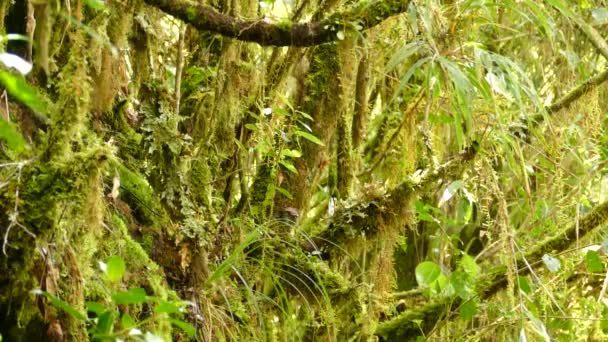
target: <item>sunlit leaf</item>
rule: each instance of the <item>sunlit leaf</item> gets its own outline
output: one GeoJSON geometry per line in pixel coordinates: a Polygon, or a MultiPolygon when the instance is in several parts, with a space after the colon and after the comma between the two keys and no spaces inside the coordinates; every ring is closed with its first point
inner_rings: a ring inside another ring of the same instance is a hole
{"type": "Polygon", "coordinates": [[[136,324],[136,322],[134,318],[128,314],[126,313],[124,313],[121,318],[121,323],[123,328],[125,329],[129,329],[135,326],[136,324]]]}
{"type": "Polygon", "coordinates": [[[38,94],[37,91],[28,85],[23,78],[14,75],[1,69],[0,72],[0,82],[12,96],[33,110],[39,113],[39,114],[46,113],[46,104],[38,94]]]}
{"type": "Polygon", "coordinates": [[[99,316],[103,313],[109,310],[108,309],[108,308],[102,304],[97,302],[87,302],[86,307],[88,312],[92,312],[99,316]]]}
{"type": "Polygon", "coordinates": [[[416,267],[415,274],[417,282],[420,286],[430,286],[433,282],[437,280],[442,273],[441,267],[435,263],[430,261],[426,261],[421,263],[416,267]]]}
{"type": "Polygon", "coordinates": [[[299,158],[303,155],[302,154],[300,151],[291,149],[284,149],[281,151],[281,155],[284,156],[294,158],[299,158]]]}
{"type": "Polygon", "coordinates": [[[113,301],[117,304],[137,304],[144,303],[148,301],[146,293],[143,288],[134,288],[124,292],[119,292],[112,294],[113,301]]]}
{"type": "Polygon", "coordinates": [[[119,256],[111,256],[106,263],[107,267],[105,272],[107,277],[110,282],[116,282],[120,281],[124,274],[126,270],[126,266],[124,260],[119,256]]]}
{"type": "Polygon", "coordinates": [[[180,307],[173,303],[172,302],[162,301],[162,302],[155,306],[154,311],[156,313],[162,313],[177,314],[181,313],[180,307]]]}
{"type": "Polygon", "coordinates": [[[24,152],[26,148],[26,144],[25,140],[21,134],[13,124],[4,120],[0,118],[0,139],[7,145],[5,145],[8,149],[18,153],[24,152]]]}
{"type": "Polygon", "coordinates": [[[289,171],[297,174],[297,170],[295,166],[290,162],[286,160],[281,160],[283,161],[279,161],[279,165],[280,164],[286,168],[289,171]]]}
{"type": "Polygon", "coordinates": [[[100,10],[104,9],[106,5],[104,1],[102,0],[86,0],[84,1],[86,5],[96,10],[100,10]]]}
{"type": "Polygon", "coordinates": [[[313,143],[321,146],[325,146],[324,143],[315,136],[309,132],[301,131],[297,130],[294,134],[303,138],[313,143]]]}

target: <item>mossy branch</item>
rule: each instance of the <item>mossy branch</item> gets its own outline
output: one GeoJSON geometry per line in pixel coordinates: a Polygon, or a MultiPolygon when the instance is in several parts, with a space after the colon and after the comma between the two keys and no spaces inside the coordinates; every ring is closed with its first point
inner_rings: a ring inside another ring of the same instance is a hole
{"type": "MultiPolygon", "coordinates": [[[[389,340],[396,340],[400,338],[414,338],[432,330],[436,323],[449,312],[457,310],[461,301],[456,298],[443,298],[431,302],[419,308],[404,311],[396,317],[378,325],[375,334],[389,340]]],[[[517,258],[517,264],[524,264],[524,260],[540,260],[543,255],[547,253],[566,250],[577,235],[580,239],[608,220],[608,201],[593,209],[593,211],[583,217],[578,224],[573,224],[563,230],[555,236],[547,239],[535,246],[522,257],[517,258]]],[[[505,266],[498,266],[485,274],[478,284],[477,293],[480,299],[487,299],[498,291],[505,288],[507,284],[507,270],[505,266]]],[[[531,270],[527,267],[519,270],[519,275],[525,275],[531,270]]]]}
{"type": "Polygon", "coordinates": [[[146,4],[153,6],[193,26],[199,30],[212,32],[242,41],[255,42],[263,46],[295,46],[304,47],[317,45],[338,40],[338,32],[344,29],[345,23],[358,24],[363,31],[376,26],[388,18],[405,12],[410,2],[406,0],[363,1],[344,12],[338,12],[321,21],[301,23],[270,23],[264,20],[243,20],[217,12],[214,8],[189,2],[184,0],[143,0],[146,4]]]}
{"type": "MultiPolygon", "coordinates": [[[[316,247],[323,251],[328,252],[341,245],[361,236],[360,232],[365,232],[368,239],[375,235],[381,224],[388,225],[395,220],[404,225],[403,218],[406,212],[412,209],[407,205],[415,193],[427,191],[428,187],[433,186],[439,178],[449,175],[457,174],[466,167],[475,157],[477,153],[477,146],[472,146],[467,148],[450,160],[435,169],[423,171],[418,181],[406,180],[385,194],[381,194],[363,201],[346,209],[338,211],[328,228],[323,232],[314,238],[316,247]]],[[[306,242],[303,247],[307,251],[313,247],[306,242]]]]}
{"type": "MultiPolygon", "coordinates": [[[[586,80],[572,89],[566,94],[552,104],[545,108],[548,114],[552,114],[560,110],[569,106],[573,102],[589,92],[597,86],[608,80],[608,68],[599,74],[586,80]]],[[[581,18],[573,17],[575,23],[578,27],[597,50],[601,54],[608,60],[608,43],[596,29],[584,22],[581,18]]],[[[533,121],[539,124],[544,120],[544,116],[540,114],[533,117],[533,121]]]]}

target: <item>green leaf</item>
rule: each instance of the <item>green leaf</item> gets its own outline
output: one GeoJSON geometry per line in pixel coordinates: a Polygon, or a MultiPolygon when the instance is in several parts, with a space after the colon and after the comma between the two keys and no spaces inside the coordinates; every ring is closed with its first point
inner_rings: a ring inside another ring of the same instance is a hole
{"type": "Polygon", "coordinates": [[[97,323],[97,327],[98,333],[103,334],[108,334],[112,333],[114,324],[114,317],[113,313],[108,311],[98,317],[97,323]]]}
{"type": "Polygon", "coordinates": [[[281,156],[289,157],[294,158],[299,158],[303,155],[302,154],[299,150],[283,149],[281,152],[281,156]]]}
{"type": "Polygon", "coordinates": [[[423,221],[436,223],[437,221],[431,214],[428,210],[426,205],[422,202],[418,200],[415,202],[415,206],[418,219],[419,220],[423,221]]]}
{"type": "Polygon", "coordinates": [[[73,307],[68,303],[49,293],[45,291],[40,292],[39,290],[34,293],[40,294],[44,296],[49,299],[52,305],[64,311],[73,317],[77,319],[82,321],[86,321],[87,319],[86,315],[85,315],[73,307]]]}
{"type": "Polygon", "coordinates": [[[287,190],[283,188],[277,186],[276,188],[275,186],[275,190],[282,194],[284,196],[289,199],[293,199],[293,197],[291,193],[287,190]]]}
{"type": "Polygon", "coordinates": [[[112,256],[107,260],[107,264],[106,275],[110,282],[117,282],[121,280],[126,270],[125,261],[119,256],[112,256]]]}
{"type": "Polygon", "coordinates": [[[297,130],[294,134],[303,138],[313,143],[321,146],[325,146],[323,142],[315,136],[312,134],[308,132],[297,130]]]}
{"type": "Polygon", "coordinates": [[[113,301],[117,304],[138,304],[147,302],[147,296],[145,290],[142,288],[134,288],[124,292],[119,292],[112,294],[113,301]]]}
{"type": "Polygon", "coordinates": [[[122,327],[125,329],[129,329],[135,326],[136,326],[136,322],[134,318],[128,314],[127,315],[126,313],[122,315],[121,320],[122,327]]]}
{"type": "Polygon", "coordinates": [[[450,283],[453,287],[455,291],[456,295],[463,299],[469,299],[474,292],[473,288],[475,284],[472,280],[466,273],[460,271],[456,271],[451,274],[450,279],[450,283]]]}
{"type": "Polygon", "coordinates": [[[39,114],[46,113],[46,105],[39,95],[36,90],[26,83],[26,81],[21,77],[16,76],[3,70],[0,70],[0,82],[12,96],[39,114]]]}
{"type": "Polygon", "coordinates": [[[477,313],[478,310],[477,301],[472,299],[463,303],[460,307],[459,310],[460,317],[464,320],[470,320],[474,318],[477,313]]]}
{"type": "Polygon", "coordinates": [[[288,161],[284,160],[279,161],[279,165],[280,164],[286,168],[289,171],[296,174],[298,173],[297,170],[293,164],[288,161]]]}
{"type": "Polygon", "coordinates": [[[85,0],[85,4],[95,10],[101,10],[105,9],[105,2],[102,0],[85,0]]]}
{"type": "Polygon", "coordinates": [[[4,141],[8,149],[17,153],[23,152],[26,148],[26,144],[25,140],[21,134],[13,124],[4,120],[5,119],[0,119],[0,139],[4,141]]]}
{"type": "Polygon", "coordinates": [[[176,314],[180,314],[181,312],[180,307],[176,305],[172,302],[163,301],[157,305],[154,309],[154,312],[158,314],[161,313],[176,314]]]}
{"type": "Polygon", "coordinates": [[[431,286],[431,284],[437,280],[442,273],[441,267],[433,262],[427,261],[419,264],[416,268],[415,272],[417,283],[421,286],[431,286]]]}
{"type": "Polygon", "coordinates": [[[97,302],[87,302],[86,307],[88,312],[92,312],[99,316],[103,313],[109,310],[108,309],[108,308],[102,304],[101,304],[97,302]]]}
{"type": "Polygon", "coordinates": [[[191,339],[195,336],[195,329],[189,324],[180,320],[174,319],[170,319],[171,324],[172,324],[184,331],[191,339]]]}
{"type": "Polygon", "coordinates": [[[517,279],[518,286],[524,293],[529,294],[533,291],[532,290],[526,278],[527,277],[522,277],[518,276],[517,279]]]}
{"type": "Polygon", "coordinates": [[[471,256],[467,254],[464,254],[460,260],[460,264],[464,272],[465,272],[469,275],[474,279],[477,277],[480,272],[480,268],[475,261],[475,259],[471,256]]]}
{"type": "Polygon", "coordinates": [[[589,250],[586,254],[585,258],[587,270],[592,273],[599,273],[604,271],[604,266],[597,252],[592,250],[589,250]]]}

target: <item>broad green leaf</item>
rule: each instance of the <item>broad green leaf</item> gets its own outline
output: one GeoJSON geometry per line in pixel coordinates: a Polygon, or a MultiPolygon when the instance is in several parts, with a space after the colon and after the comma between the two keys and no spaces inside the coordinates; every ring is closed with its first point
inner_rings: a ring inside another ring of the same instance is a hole
{"type": "Polygon", "coordinates": [[[170,319],[171,324],[172,324],[184,331],[191,339],[195,336],[195,330],[193,326],[183,321],[175,319],[170,319]]]}
{"type": "Polygon", "coordinates": [[[23,152],[26,148],[26,143],[24,138],[13,124],[4,120],[5,119],[0,119],[0,140],[4,141],[8,149],[17,153],[23,152]]]}
{"type": "Polygon", "coordinates": [[[450,283],[453,287],[455,291],[456,295],[463,299],[469,299],[474,292],[474,281],[466,273],[459,271],[454,271],[450,276],[450,283]]]}
{"type": "Polygon", "coordinates": [[[517,276],[517,283],[520,290],[527,294],[530,294],[532,290],[526,278],[526,277],[517,276]]]}
{"type": "Polygon", "coordinates": [[[110,282],[117,282],[121,280],[126,270],[125,261],[119,256],[112,256],[106,261],[107,268],[105,273],[108,278],[110,282]]]}
{"type": "Polygon", "coordinates": [[[106,335],[112,333],[114,325],[114,316],[112,312],[108,311],[99,316],[97,322],[97,332],[103,335],[104,334],[106,335]]]}
{"type": "Polygon", "coordinates": [[[158,314],[159,313],[180,314],[181,312],[180,307],[171,302],[163,301],[157,305],[154,309],[154,312],[158,314]]]}
{"type": "Polygon", "coordinates": [[[464,320],[470,320],[474,318],[477,313],[478,309],[477,302],[474,298],[465,302],[460,306],[459,311],[460,317],[464,320]]]}
{"type": "Polygon", "coordinates": [[[464,254],[460,260],[460,264],[464,272],[465,272],[469,275],[474,279],[477,277],[480,272],[480,268],[475,261],[475,258],[467,254],[464,254]]]}
{"type": "Polygon", "coordinates": [[[129,329],[133,327],[137,324],[134,318],[128,314],[124,313],[121,318],[121,322],[123,329],[129,329]]]}
{"type": "Polygon", "coordinates": [[[87,302],[86,307],[88,312],[92,312],[99,316],[103,313],[109,310],[108,309],[108,308],[102,304],[101,304],[97,302],[87,302]]]}
{"type": "Polygon", "coordinates": [[[30,86],[23,78],[12,74],[3,70],[0,70],[0,82],[12,96],[39,114],[46,113],[46,105],[35,89],[30,86]]]}
{"type": "Polygon", "coordinates": [[[599,273],[604,271],[604,266],[597,252],[592,250],[589,250],[586,254],[585,258],[587,270],[592,273],[599,273]]]}
{"type": "Polygon", "coordinates": [[[101,10],[105,9],[106,4],[105,3],[103,0],[85,0],[85,4],[95,10],[101,10]]]}
{"type": "Polygon", "coordinates": [[[321,146],[325,146],[323,142],[315,136],[312,134],[308,132],[297,130],[294,134],[303,138],[313,143],[321,146]]]}
{"type": "Polygon", "coordinates": [[[417,283],[421,286],[429,286],[438,279],[441,274],[442,276],[442,271],[440,266],[433,262],[426,261],[419,264],[416,268],[415,272],[417,283]]]}
{"type": "Polygon", "coordinates": [[[124,292],[119,292],[112,294],[112,298],[116,304],[138,304],[147,302],[148,300],[145,290],[142,288],[134,288],[124,292]]]}
{"type": "Polygon", "coordinates": [[[424,203],[418,200],[415,204],[416,212],[419,220],[429,222],[434,222],[434,223],[438,222],[438,220],[432,216],[427,207],[424,203]]]}

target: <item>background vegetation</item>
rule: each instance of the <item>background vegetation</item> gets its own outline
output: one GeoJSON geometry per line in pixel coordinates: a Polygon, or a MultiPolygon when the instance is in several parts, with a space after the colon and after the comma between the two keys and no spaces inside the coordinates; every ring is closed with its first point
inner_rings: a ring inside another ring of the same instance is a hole
{"type": "Polygon", "coordinates": [[[608,158],[606,123],[608,64],[608,11],[603,1],[449,0],[269,0],[0,0],[0,25],[3,29],[0,77],[0,236],[0,336],[8,341],[303,340],[307,341],[386,340],[603,340],[608,332],[606,223],[608,216],[606,165],[608,158]]]}

